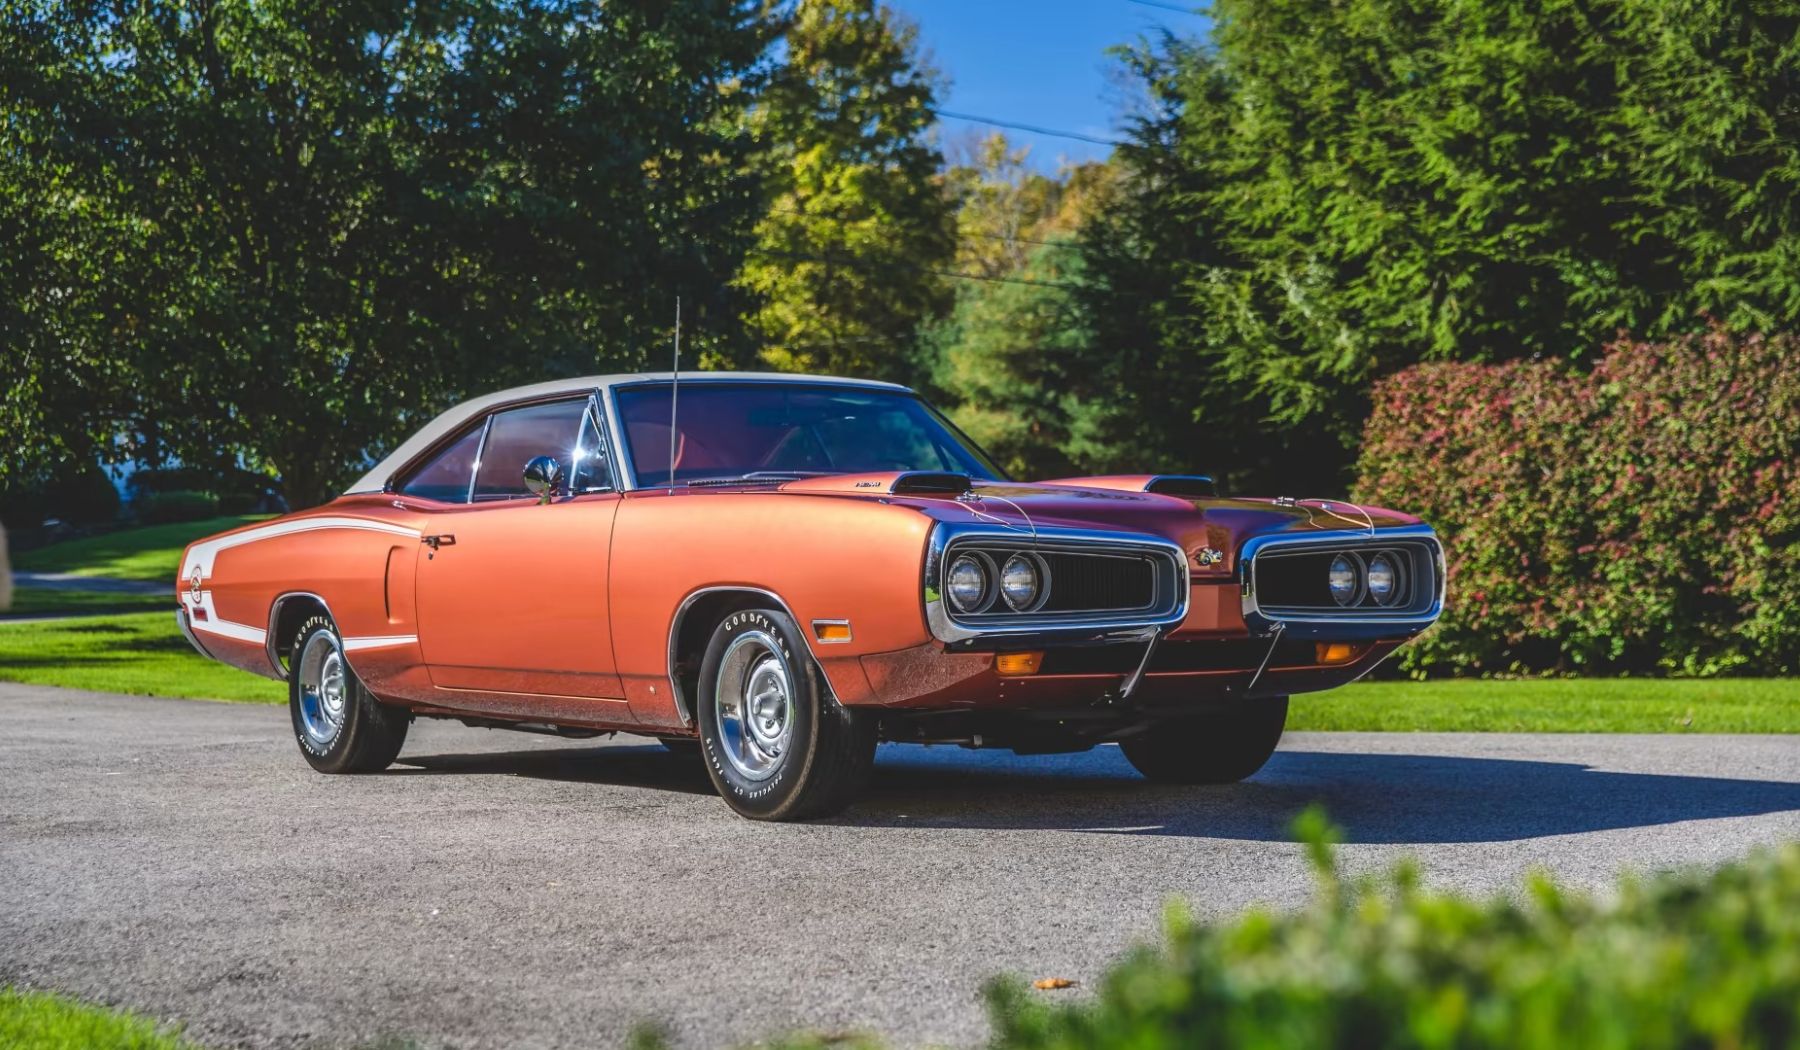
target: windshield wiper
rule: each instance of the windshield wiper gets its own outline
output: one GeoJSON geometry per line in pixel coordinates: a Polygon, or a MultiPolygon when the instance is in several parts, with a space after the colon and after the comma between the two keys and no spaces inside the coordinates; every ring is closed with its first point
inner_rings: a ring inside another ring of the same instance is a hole
{"type": "Polygon", "coordinates": [[[680,483],[688,487],[724,486],[757,481],[787,481],[815,477],[827,476],[842,472],[822,471],[756,471],[741,475],[694,479],[680,483]]]}

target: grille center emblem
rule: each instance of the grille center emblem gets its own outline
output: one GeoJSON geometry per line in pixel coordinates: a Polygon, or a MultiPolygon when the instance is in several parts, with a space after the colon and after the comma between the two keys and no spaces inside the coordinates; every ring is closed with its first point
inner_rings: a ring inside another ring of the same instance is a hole
{"type": "Polygon", "coordinates": [[[1209,546],[1198,549],[1194,555],[1195,560],[1201,567],[1210,567],[1221,563],[1224,559],[1224,552],[1209,546]]]}
{"type": "Polygon", "coordinates": [[[189,588],[192,599],[197,603],[201,597],[203,579],[200,570],[196,568],[189,581],[189,588]]]}

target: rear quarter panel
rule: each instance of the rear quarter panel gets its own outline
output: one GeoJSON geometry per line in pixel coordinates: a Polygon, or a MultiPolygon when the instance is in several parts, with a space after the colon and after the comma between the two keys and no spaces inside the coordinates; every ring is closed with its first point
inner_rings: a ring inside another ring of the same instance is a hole
{"type": "MultiPolygon", "coordinates": [[[[347,498],[321,508],[219,534],[191,544],[184,552],[176,590],[196,639],[214,659],[260,674],[281,678],[281,669],[270,661],[271,612],[278,598],[295,594],[313,594],[326,604],[345,641],[348,659],[364,682],[379,694],[419,663],[411,585],[420,534],[416,516],[381,500],[347,498]]],[[[277,648],[291,639],[275,638],[277,648]]]]}
{"type": "Polygon", "coordinates": [[[616,519],[612,553],[611,599],[616,660],[627,697],[640,721],[653,725],[680,726],[668,678],[668,646],[675,615],[689,595],[714,587],[745,587],[774,592],[793,613],[839,698],[847,703],[868,702],[871,693],[860,663],[861,655],[909,648],[930,639],[923,615],[922,573],[932,519],[914,509],[873,500],[771,493],[711,492],[637,492],[624,499],[616,519]],[[853,631],[850,642],[817,643],[810,628],[814,619],[849,620],[853,631]]]}

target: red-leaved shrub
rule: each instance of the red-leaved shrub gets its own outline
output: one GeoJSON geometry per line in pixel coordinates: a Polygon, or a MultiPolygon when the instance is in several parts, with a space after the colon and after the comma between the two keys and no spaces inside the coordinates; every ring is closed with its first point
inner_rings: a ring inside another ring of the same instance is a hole
{"type": "Polygon", "coordinates": [[[1417,512],[1440,531],[1449,555],[1449,607],[1440,625],[1405,650],[1404,666],[1415,672],[1792,673],[1800,666],[1800,339],[1711,333],[1666,344],[1616,343],[1591,372],[1545,362],[1424,365],[1397,374],[1377,384],[1359,465],[1358,499],[1417,512]]]}

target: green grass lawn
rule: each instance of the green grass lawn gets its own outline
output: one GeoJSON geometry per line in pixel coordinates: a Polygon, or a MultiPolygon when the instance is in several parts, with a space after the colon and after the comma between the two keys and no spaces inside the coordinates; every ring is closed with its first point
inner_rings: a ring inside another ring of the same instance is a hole
{"type": "MultiPolygon", "coordinates": [[[[1800,679],[1561,679],[1553,680],[1456,680],[1359,684],[1332,692],[1295,697],[1288,725],[1294,730],[1800,733],[1800,679]]],[[[0,624],[0,679],[122,693],[258,702],[285,702],[284,685],[199,657],[179,634],[170,608],[152,612],[73,618],[33,624],[0,624]]]]}
{"type": "Polygon", "coordinates": [[[163,611],[62,619],[38,623],[0,624],[0,680],[52,685],[119,693],[258,702],[285,702],[285,685],[203,658],[192,649],[176,627],[171,598],[163,611]]]}
{"type": "Polygon", "coordinates": [[[1288,724],[1290,729],[1392,731],[1800,733],[1800,679],[1526,679],[1367,683],[1293,698],[1288,724]]]}
{"type": "Polygon", "coordinates": [[[147,595],[111,593],[47,588],[23,587],[15,590],[11,609],[3,616],[24,617],[80,613],[100,615],[142,611],[173,610],[175,606],[174,586],[171,582],[168,593],[147,595]]]}
{"type": "Polygon", "coordinates": [[[60,573],[165,582],[172,584],[179,570],[178,562],[184,546],[196,539],[267,518],[265,515],[219,517],[200,521],[142,527],[62,542],[16,554],[14,568],[21,571],[60,573]]]}
{"type": "Polygon", "coordinates": [[[12,1050],[192,1050],[194,1045],[152,1021],[135,1015],[89,1006],[57,995],[0,988],[0,1046],[12,1050]]]}

